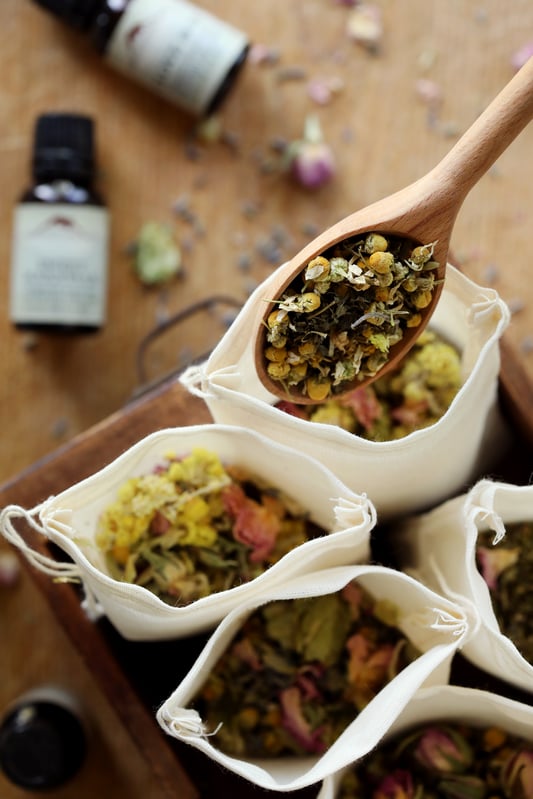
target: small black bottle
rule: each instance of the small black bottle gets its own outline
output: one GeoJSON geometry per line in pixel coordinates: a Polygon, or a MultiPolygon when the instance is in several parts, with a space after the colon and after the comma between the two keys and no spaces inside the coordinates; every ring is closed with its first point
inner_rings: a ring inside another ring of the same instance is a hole
{"type": "Polygon", "coordinates": [[[46,686],[27,693],[19,698],[6,713],[0,724],[0,769],[10,782],[28,791],[39,791],[57,788],[70,781],[82,767],[87,753],[87,740],[86,727],[78,706],[70,695],[55,687],[46,686]]]}
{"type": "Polygon", "coordinates": [[[198,117],[208,115],[216,109],[229,90],[246,59],[249,43],[246,36],[238,30],[185,0],[33,0],[40,6],[51,12],[71,26],[89,34],[95,46],[112,66],[173,102],[186,111],[198,117]]]}
{"type": "Polygon", "coordinates": [[[93,187],[95,166],[94,153],[94,123],[90,117],[76,114],[53,113],[40,116],[36,121],[33,155],[33,186],[23,194],[15,210],[11,270],[10,318],[19,329],[55,332],[94,332],[104,324],[107,304],[107,273],[109,214],[100,196],[93,187]]]}

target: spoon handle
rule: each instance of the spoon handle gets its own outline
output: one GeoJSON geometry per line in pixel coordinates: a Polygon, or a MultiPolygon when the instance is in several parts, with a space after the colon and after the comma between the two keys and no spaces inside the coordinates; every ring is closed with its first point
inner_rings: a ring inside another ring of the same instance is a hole
{"type": "Polygon", "coordinates": [[[533,57],[531,57],[476,120],[450,151],[430,173],[433,181],[438,181],[443,185],[453,184],[453,191],[458,202],[462,201],[471,189],[533,118],[533,57]]]}

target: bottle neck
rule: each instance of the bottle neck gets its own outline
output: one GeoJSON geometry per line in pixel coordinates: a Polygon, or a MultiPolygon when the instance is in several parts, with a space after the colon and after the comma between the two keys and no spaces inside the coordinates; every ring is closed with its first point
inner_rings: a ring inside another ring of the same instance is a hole
{"type": "Polygon", "coordinates": [[[130,0],[104,0],[97,14],[93,16],[92,24],[90,28],[90,34],[93,45],[100,53],[104,53],[113,34],[130,0]]]}

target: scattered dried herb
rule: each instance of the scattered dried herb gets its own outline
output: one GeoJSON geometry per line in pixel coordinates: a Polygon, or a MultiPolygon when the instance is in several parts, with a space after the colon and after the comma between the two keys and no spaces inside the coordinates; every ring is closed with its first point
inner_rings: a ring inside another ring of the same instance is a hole
{"type": "Polygon", "coordinates": [[[476,546],[476,557],[477,565],[490,591],[493,608],[501,630],[514,644],[528,662],[533,664],[533,585],[531,581],[533,570],[533,522],[507,524],[504,538],[494,545],[494,531],[481,531],[478,535],[476,546]]]}
{"type": "Polygon", "coordinates": [[[254,611],[215,666],[195,700],[194,704],[222,750],[238,756],[280,756],[323,753],[380,690],[419,654],[398,628],[398,609],[387,600],[377,601],[358,582],[352,581],[340,592],[324,596],[271,602],[254,611]]]}
{"type": "Polygon", "coordinates": [[[134,268],[141,282],[147,285],[156,285],[166,282],[180,272],[182,263],[180,250],[169,227],[158,222],[147,222],[142,226],[134,248],[134,268]]]}
{"type": "Polygon", "coordinates": [[[198,448],[181,458],[169,454],[150,474],[128,479],[119,489],[116,501],[106,508],[99,519],[96,540],[99,547],[105,552],[111,574],[117,579],[142,585],[170,604],[181,606],[213,593],[231,588],[255,578],[290,550],[309,539],[325,533],[315,525],[293,499],[234,465],[223,465],[216,453],[198,448]]]}
{"type": "Polygon", "coordinates": [[[438,265],[433,259],[434,244],[417,245],[402,238],[370,233],[363,237],[344,240],[310,262],[275,303],[276,307],[269,315],[266,324],[264,355],[267,371],[271,379],[280,383],[287,394],[306,396],[318,402],[346,390],[346,384],[369,376],[373,378],[388,361],[390,348],[402,340],[406,328],[418,327],[423,320],[420,311],[430,304],[436,284],[435,271],[438,265]]]}
{"type": "Polygon", "coordinates": [[[446,412],[461,386],[461,358],[458,350],[433,331],[425,330],[398,366],[369,385],[355,389],[342,397],[314,405],[300,405],[286,401],[279,402],[276,407],[292,415],[310,422],[334,425],[363,438],[375,441],[387,441],[401,438],[419,429],[425,428],[437,422],[446,412]]]}
{"type": "Polygon", "coordinates": [[[421,725],[379,746],[344,775],[337,794],[338,799],[450,799],[524,799],[533,796],[533,744],[519,737],[512,735],[497,727],[475,727],[461,723],[437,721],[428,725],[421,725]]]}

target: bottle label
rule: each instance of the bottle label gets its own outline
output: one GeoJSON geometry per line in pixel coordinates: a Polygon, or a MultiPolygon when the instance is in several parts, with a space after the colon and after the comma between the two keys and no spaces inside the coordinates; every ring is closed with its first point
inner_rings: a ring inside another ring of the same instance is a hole
{"type": "Polygon", "coordinates": [[[78,206],[71,204],[21,203],[15,210],[11,279],[10,317],[14,323],[101,326],[105,320],[107,289],[107,260],[109,219],[107,209],[96,206],[78,206]]]}
{"type": "Polygon", "coordinates": [[[173,101],[184,109],[197,115],[205,113],[230,70],[242,53],[247,44],[245,35],[231,26],[183,0],[130,0],[109,42],[106,55],[115,67],[173,101]]]}

